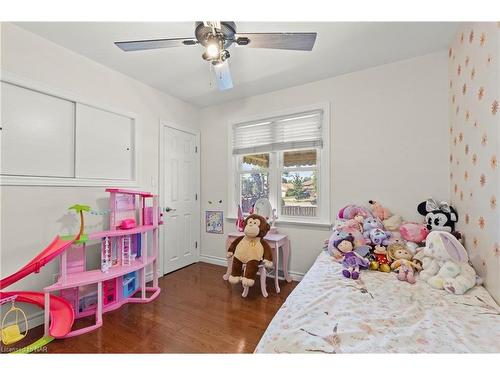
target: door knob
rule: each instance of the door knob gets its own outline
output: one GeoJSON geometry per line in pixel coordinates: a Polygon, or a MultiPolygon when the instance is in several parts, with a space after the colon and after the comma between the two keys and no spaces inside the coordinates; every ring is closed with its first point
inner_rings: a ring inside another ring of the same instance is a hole
{"type": "Polygon", "coordinates": [[[176,209],[169,207],[165,207],[165,212],[168,212],[166,213],[176,211],[176,209]]]}

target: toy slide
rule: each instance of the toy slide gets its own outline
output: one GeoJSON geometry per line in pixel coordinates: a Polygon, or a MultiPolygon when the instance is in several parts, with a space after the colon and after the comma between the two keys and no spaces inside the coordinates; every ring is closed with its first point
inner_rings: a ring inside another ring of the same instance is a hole
{"type": "MultiPolygon", "coordinates": [[[[49,309],[50,319],[49,334],[53,337],[44,337],[36,342],[25,348],[21,351],[26,352],[33,351],[49,342],[54,338],[58,338],[63,337],[70,332],[74,321],[74,312],[72,306],[63,298],[52,295],[50,295],[50,304],[49,309]]],[[[58,236],[47,247],[27,264],[18,271],[0,281],[0,289],[5,288],[31,274],[35,272],[39,272],[40,268],[62,253],[72,245],[77,238],[63,239],[58,236]]],[[[38,292],[13,291],[7,292],[0,292],[0,299],[17,296],[15,301],[33,304],[43,309],[45,304],[44,293],[38,292]]]]}
{"type": "Polygon", "coordinates": [[[0,290],[1,290],[20,280],[34,272],[39,272],[40,268],[42,267],[67,249],[75,240],[75,238],[69,239],[62,239],[61,237],[57,236],[47,247],[27,264],[15,273],[1,280],[0,281],[0,290]]]}
{"type": "MultiPolygon", "coordinates": [[[[50,295],[50,321],[49,334],[55,338],[61,338],[70,332],[74,321],[74,312],[70,304],[64,299],[58,296],[50,295]]],[[[38,292],[13,291],[11,292],[0,292],[0,298],[6,298],[17,295],[16,302],[23,302],[35,305],[43,309],[44,307],[44,293],[38,292]]]]}

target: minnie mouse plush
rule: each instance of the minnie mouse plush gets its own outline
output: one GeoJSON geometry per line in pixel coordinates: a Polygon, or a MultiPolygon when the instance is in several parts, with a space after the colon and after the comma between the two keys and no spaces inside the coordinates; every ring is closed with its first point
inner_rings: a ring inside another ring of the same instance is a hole
{"type": "Polygon", "coordinates": [[[417,210],[421,215],[425,216],[425,222],[426,226],[429,231],[443,231],[451,233],[455,232],[455,224],[458,220],[458,215],[455,209],[446,202],[439,202],[432,198],[418,204],[417,210]]]}

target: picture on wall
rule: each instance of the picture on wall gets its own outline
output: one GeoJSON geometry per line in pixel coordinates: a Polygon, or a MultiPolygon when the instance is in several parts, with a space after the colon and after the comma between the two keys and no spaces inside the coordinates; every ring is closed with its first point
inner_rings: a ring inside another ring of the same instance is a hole
{"type": "Polygon", "coordinates": [[[223,234],[223,211],[206,211],[206,232],[208,233],[219,234],[223,234]]]}

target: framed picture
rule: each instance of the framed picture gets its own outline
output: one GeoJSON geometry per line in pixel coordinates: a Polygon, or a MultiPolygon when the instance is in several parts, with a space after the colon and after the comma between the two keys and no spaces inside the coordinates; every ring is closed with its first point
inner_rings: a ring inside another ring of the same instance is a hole
{"type": "Polygon", "coordinates": [[[219,234],[223,234],[223,211],[206,211],[206,232],[208,233],[219,234]]]}

